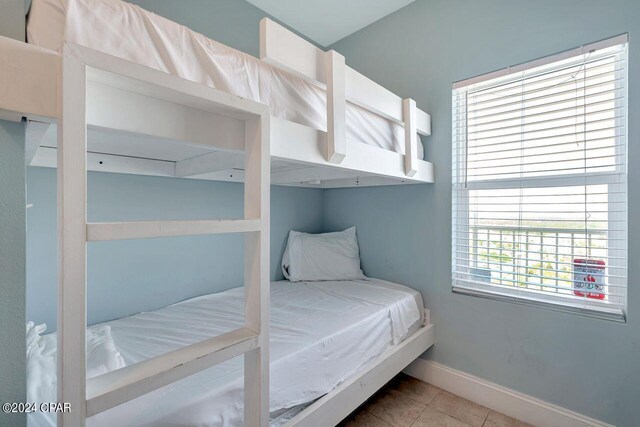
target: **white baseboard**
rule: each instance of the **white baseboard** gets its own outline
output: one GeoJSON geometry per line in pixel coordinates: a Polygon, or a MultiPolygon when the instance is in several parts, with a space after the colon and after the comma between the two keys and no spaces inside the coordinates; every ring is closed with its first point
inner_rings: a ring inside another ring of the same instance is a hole
{"type": "Polygon", "coordinates": [[[535,426],[554,427],[583,427],[587,426],[612,427],[611,425],[555,405],[518,392],[435,362],[418,358],[403,371],[409,375],[472,401],[509,416],[531,424],[535,426]]]}

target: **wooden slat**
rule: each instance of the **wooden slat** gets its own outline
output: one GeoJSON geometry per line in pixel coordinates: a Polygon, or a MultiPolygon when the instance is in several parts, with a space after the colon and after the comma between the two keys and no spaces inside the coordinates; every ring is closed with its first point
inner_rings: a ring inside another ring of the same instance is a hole
{"type": "Polygon", "coordinates": [[[87,416],[91,416],[111,408],[203,370],[254,349],[258,346],[259,340],[256,333],[246,328],[241,328],[191,345],[115,371],[90,379],[87,384],[87,397],[86,406],[87,416]]]}
{"type": "Polygon", "coordinates": [[[416,164],[418,159],[417,154],[417,139],[418,139],[416,131],[416,110],[417,110],[415,101],[411,99],[405,99],[403,102],[403,116],[405,127],[405,149],[404,164],[405,174],[409,177],[413,177],[417,172],[416,164]]]}
{"type": "Polygon", "coordinates": [[[225,170],[240,169],[244,169],[244,153],[221,151],[214,151],[216,152],[205,154],[176,162],[175,167],[175,177],[186,177],[225,170]]]}
{"type": "Polygon", "coordinates": [[[305,167],[301,165],[300,168],[276,172],[272,172],[271,181],[272,185],[315,183],[317,186],[326,180],[346,178],[355,178],[363,174],[357,171],[346,169],[323,167],[305,167]]]}
{"type": "Polygon", "coordinates": [[[270,134],[271,116],[267,113],[258,118],[245,122],[245,165],[244,212],[245,218],[260,218],[260,232],[246,235],[244,251],[245,311],[245,326],[260,334],[260,347],[245,355],[244,363],[244,388],[245,392],[244,425],[248,427],[269,427],[269,345],[270,249],[270,134]]]}
{"type": "Polygon", "coordinates": [[[345,157],[347,145],[346,140],[346,94],[345,71],[345,57],[332,50],[326,53],[327,108],[327,160],[332,163],[341,163],[345,157]]]}
{"type": "Polygon", "coordinates": [[[59,252],[58,282],[57,391],[58,401],[71,404],[72,411],[58,413],[58,427],[85,426],[86,349],[85,345],[86,323],[86,212],[87,190],[86,155],[87,134],[86,119],[86,66],[65,47],[62,56],[63,71],[61,75],[61,116],[58,128],[58,138],[59,142],[57,179],[58,197],[58,236],[59,252]]]}
{"type": "Polygon", "coordinates": [[[240,120],[246,120],[268,111],[268,106],[215,88],[184,79],[168,73],[145,66],[83,46],[67,42],[80,58],[90,65],[88,77],[90,81],[146,96],[152,97],[188,107],[211,112],[218,115],[240,120]]]}
{"type": "Polygon", "coordinates": [[[305,40],[299,37],[275,22],[265,17],[260,22],[260,59],[312,83],[324,86],[325,81],[324,52],[305,40]]]}
{"type": "Polygon", "coordinates": [[[87,223],[87,241],[101,241],[135,239],[165,237],[173,237],[211,234],[256,232],[260,230],[261,223],[259,219],[250,219],[246,220],[196,220],[174,221],[145,221],[102,223],[87,223]]]}
{"type": "MultiPolygon", "coordinates": [[[[325,52],[283,27],[267,18],[263,18],[261,25],[260,41],[261,49],[260,56],[262,60],[298,76],[324,89],[331,85],[326,76],[327,58],[325,52]]],[[[399,124],[403,124],[402,109],[402,98],[346,65],[345,72],[346,100],[380,115],[399,124]]],[[[431,127],[429,114],[417,109],[417,116],[416,131],[424,135],[430,135],[431,127]]]]}
{"type": "Polygon", "coordinates": [[[402,117],[402,98],[355,70],[347,66],[346,75],[346,81],[347,85],[346,96],[349,101],[362,107],[370,110],[382,116],[399,124],[403,124],[402,117]]]}
{"type": "MultiPolygon", "coordinates": [[[[147,159],[135,157],[87,152],[87,170],[93,171],[155,176],[173,177],[175,170],[175,162],[147,159]]],[[[41,146],[37,150],[29,166],[41,167],[56,168],[57,162],[57,149],[48,147],[41,146]]]]}
{"type": "Polygon", "coordinates": [[[20,115],[37,116],[51,118],[57,118],[59,114],[59,107],[58,90],[61,55],[53,51],[5,37],[0,37],[0,99],[0,109],[16,112],[20,115]]]}
{"type": "Polygon", "coordinates": [[[431,119],[430,115],[419,109],[416,109],[416,124],[417,132],[422,135],[427,136],[431,135],[431,119]]]}
{"type": "Polygon", "coordinates": [[[335,164],[327,161],[325,157],[326,149],[326,134],[311,128],[281,119],[272,117],[272,134],[278,136],[272,140],[271,153],[272,157],[294,162],[298,162],[320,166],[327,166],[335,168],[342,168],[378,176],[396,178],[403,180],[427,183],[434,183],[434,171],[433,164],[419,159],[415,159],[416,174],[412,177],[406,176],[404,168],[404,155],[377,147],[365,144],[347,142],[348,146],[348,154],[340,164],[335,164]]]}
{"type": "Polygon", "coordinates": [[[46,123],[35,121],[28,121],[26,126],[25,143],[25,165],[29,166],[34,158],[38,149],[41,145],[46,133],[52,125],[50,123],[46,123]]]}
{"type": "MultiPolygon", "coordinates": [[[[115,131],[152,136],[156,139],[196,144],[205,147],[241,151],[243,147],[243,120],[232,118],[190,106],[190,99],[162,99],[141,89],[137,92],[124,84],[121,80],[114,78],[100,83],[90,80],[88,86],[88,96],[90,100],[87,111],[87,120],[89,125],[111,131],[115,131]],[[117,87],[118,83],[124,87],[117,87]]],[[[166,75],[178,80],[176,76],[166,75]]],[[[160,87],[157,92],[162,92],[160,87]]]]}

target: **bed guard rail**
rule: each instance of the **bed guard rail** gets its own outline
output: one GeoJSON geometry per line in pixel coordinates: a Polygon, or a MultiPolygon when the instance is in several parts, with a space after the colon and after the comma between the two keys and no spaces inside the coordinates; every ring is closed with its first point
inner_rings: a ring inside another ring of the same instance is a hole
{"type": "Polygon", "coordinates": [[[404,165],[405,173],[409,178],[416,174],[418,134],[431,135],[431,121],[429,115],[416,107],[415,101],[409,98],[403,99],[346,65],[344,56],[332,50],[325,52],[268,18],[263,18],[260,23],[260,58],[264,61],[287,71],[325,89],[327,94],[327,132],[326,157],[327,161],[338,164],[342,162],[347,154],[346,129],[346,101],[350,102],[373,112],[403,126],[405,130],[405,148],[404,165]]]}

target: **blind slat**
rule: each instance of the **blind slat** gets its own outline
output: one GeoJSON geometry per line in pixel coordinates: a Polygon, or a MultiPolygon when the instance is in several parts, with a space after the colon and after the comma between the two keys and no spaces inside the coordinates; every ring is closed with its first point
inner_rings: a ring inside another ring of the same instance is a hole
{"type": "MultiPolygon", "coordinates": [[[[596,142],[608,141],[612,140],[616,141],[613,146],[625,148],[624,139],[625,135],[621,135],[617,136],[605,136],[600,138],[582,139],[575,139],[570,141],[539,145],[539,144],[529,147],[529,149],[536,149],[554,147],[571,144],[573,145],[586,143],[590,145],[596,142]]],[[[484,151],[478,151],[478,147],[473,147],[473,153],[467,153],[469,155],[474,155],[496,153],[502,153],[506,151],[519,151],[523,149],[520,145],[513,148],[506,148],[496,149],[491,147],[520,143],[520,141],[513,141],[511,142],[503,142],[495,144],[483,144],[481,148],[488,148],[484,151]]],[[[464,155],[468,150],[460,147],[455,147],[454,150],[456,156],[464,155]]],[[[547,140],[555,140],[560,139],[563,137],[551,136],[547,138],[537,139],[534,141],[547,140]]],[[[571,133],[562,136],[575,136],[575,133],[571,133]]]]}
{"type": "MultiPolygon", "coordinates": [[[[531,116],[538,114],[533,111],[540,110],[540,114],[551,113],[557,111],[563,111],[570,108],[575,108],[575,105],[554,110],[548,109],[563,104],[575,103],[575,97],[570,97],[565,99],[555,101],[536,106],[519,107],[512,110],[474,116],[473,119],[479,122],[481,119],[497,117],[507,117],[514,114],[521,114],[524,110],[531,116]]],[[[588,107],[610,102],[619,102],[625,98],[621,93],[612,93],[609,91],[603,91],[598,93],[582,96],[581,106],[585,105],[588,107]],[[603,98],[606,94],[609,98],[594,100],[594,98],[603,98]]],[[[466,112],[454,111],[454,124],[458,125],[462,125],[467,121],[466,112]]]]}
{"type": "MultiPolygon", "coordinates": [[[[526,81],[521,81],[520,85],[512,87],[513,93],[503,93],[506,91],[495,92],[485,94],[487,99],[478,99],[478,95],[467,94],[467,100],[472,99],[471,104],[475,107],[492,103],[503,100],[509,100],[510,104],[516,98],[525,103],[539,98],[535,97],[527,98],[528,95],[548,92],[552,89],[561,89],[557,93],[568,93],[591,88],[621,80],[623,79],[615,76],[624,70],[620,69],[613,69],[606,72],[600,73],[579,78],[570,78],[558,83],[550,85],[531,84],[526,81]],[[525,90],[528,84],[530,89],[525,90]]],[[[475,109],[470,109],[467,111],[475,111],[475,109]]]]}
{"type": "MultiPolygon", "coordinates": [[[[546,74],[538,76],[543,78],[529,78],[528,81],[537,84],[554,81],[560,78],[575,76],[578,68],[585,64],[588,68],[591,71],[614,67],[614,71],[622,71],[626,61],[621,60],[617,60],[612,56],[607,56],[593,60],[569,65],[566,67],[551,71],[546,74]]],[[[486,94],[490,95],[494,93],[520,87],[522,79],[518,79],[505,85],[484,88],[477,91],[469,90],[463,93],[467,96],[471,96],[475,98],[482,96],[486,94]]]]}

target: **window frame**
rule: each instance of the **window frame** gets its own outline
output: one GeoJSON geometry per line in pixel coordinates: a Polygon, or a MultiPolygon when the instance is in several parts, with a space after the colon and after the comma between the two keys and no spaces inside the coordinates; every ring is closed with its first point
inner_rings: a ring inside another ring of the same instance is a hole
{"type": "Polygon", "coordinates": [[[628,34],[619,36],[515,66],[455,83],[452,92],[452,232],[452,292],[462,294],[541,307],[626,323],[628,284],[627,268],[628,264],[628,166],[628,34]],[[616,144],[615,156],[622,156],[623,161],[616,163],[614,172],[589,172],[572,174],[560,173],[543,177],[491,178],[483,180],[467,182],[466,150],[463,156],[456,152],[461,147],[465,147],[467,139],[467,92],[464,97],[456,96],[460,90],[476,84],[511,76],[516,80],[518,74],[539,66],[551,64],[586,53],[592,50],[618,46],[623,45],[615,60],[625,60],[625,66],[619,72],[622,78],[617,81],[615,91],[622,91],[623,97],[615,101],[615,107],[623,110],[623,116],[616,119],[615,141],[621,140],[623,144],[616,144]],[[530,188],[571,186],[576,185],[607,185],[609,213],[609,220],[613,214],[615,221],[624,221],[623,231],[607,229],[607,252],[617,254],[607,267],[608,283],[616,291],[605,301],[594,300],[586,302],[583,298],[512,286],[493,284],[485,284],[480,281],[465,280],[456,276],[461,266],[470,269],[473,263],[470,250],[465,257],[460,255],[460,245],[470,247],[469,199],[471,191],[480,189],[523,188],[523,184],[530,188]],[[623,213],[612,208],[613,203],[625,203],[626,208],[623,213]],[[464,177],[464,184],[459,183],[460,177],[464,177]]]}

